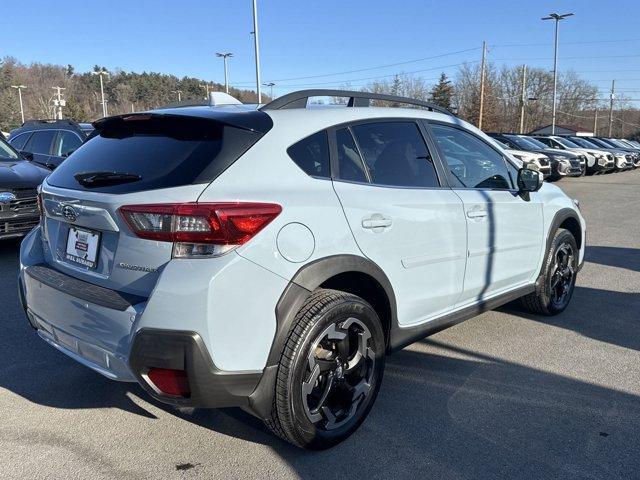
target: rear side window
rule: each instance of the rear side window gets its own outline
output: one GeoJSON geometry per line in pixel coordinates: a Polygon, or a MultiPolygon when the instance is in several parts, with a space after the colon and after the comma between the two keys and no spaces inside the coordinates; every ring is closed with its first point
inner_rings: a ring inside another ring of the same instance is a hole
{"type": "Polygon", "coordinates": [[[35,131],[23,149],[31,153],[42,154],[47,155],[51,153],[52,144],[57,132],[54,130],[35,131]]]}
{"type": "Polygon", "coordinates": [[[409,187],[438,187],[439,184],[433,161],[418,127],[414,122],[380,122],[353,126],[352,130],[370,175],[372,183],[379,185],[409,187]]]}
{"type": "Polygon", "coordinates": [[[210,183],[262,137],[263,133],[232,126],[218,120],[174,115],[134,115],[126,117],[118,117],[106,121],[99,127],[94,136],[81,146],[49,176],[48,183],[58,187],[79,190],[89,190],[110,193],[126,193],[188,185],[210,183]],[[98,182],[91,186],[80,182],[81,174],[102,172],[116,173],[137,179],[133,181],[98,182]]]}
{"type": "Polygon", "coordinates": [[[328,139],[326,131],[321,131],[306,138],[300,141],[288,148],[287,152],[296,164],[306,173],[311,176],[326,178],[330,178],[330,163],[329,156],[328,139]]]}
{"type": "Polygon", "coordinates": [[[345,128],[336,131],[336,136],[338,163],[339,170],[338,175],[341,180],[360,182],[368,182],[367,174],[365,170],[364,163],[358,151],[357,147],[349,129],[345,128]]]}
{"type": "Polygon", "coordinates": [[[82,145],[82,140],[75,133],[68,131],[62,130],[58,132],[58,135],[54,146],[53,155],[61,157],[66,156],[77,149],[82,145]]]}
{"type": "Polygon", "coordinates": [[[18,135],[17,136],[13,138],[10,142],[13,147],[18,150],[24,150],[25,145],[29,139],[31,134],[29,133],[26,133],[18,135]]]}

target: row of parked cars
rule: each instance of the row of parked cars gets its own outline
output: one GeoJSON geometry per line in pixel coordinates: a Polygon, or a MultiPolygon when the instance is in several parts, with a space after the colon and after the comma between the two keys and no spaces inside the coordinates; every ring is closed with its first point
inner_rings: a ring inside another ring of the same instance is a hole
{"type": "Polygon", "coordinates": [[[640,142],[632,140],[596,137],[545,135],[527,135],[508,133],[497,133],[489,132],[488,135],[498,142],[507,152],[524,163],[532,165],[544,174],[548,180],[557,180],[567,176],[577,176],[599,174],[629,170],[640,167],[640,142]]]}

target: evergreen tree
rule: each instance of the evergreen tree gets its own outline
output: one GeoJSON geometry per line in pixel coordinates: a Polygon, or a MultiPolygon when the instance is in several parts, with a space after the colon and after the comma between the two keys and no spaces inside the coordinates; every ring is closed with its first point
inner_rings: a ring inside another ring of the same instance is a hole
{"type": "Polygon", "coordinates": [[[451,81],[447,77],[445,73],[442,73],[438,82],[433,88],[431,92],[431,101],[436,104],[450,110],[452,106],[452,100],[454,92],[454,88],[451,81]]]}

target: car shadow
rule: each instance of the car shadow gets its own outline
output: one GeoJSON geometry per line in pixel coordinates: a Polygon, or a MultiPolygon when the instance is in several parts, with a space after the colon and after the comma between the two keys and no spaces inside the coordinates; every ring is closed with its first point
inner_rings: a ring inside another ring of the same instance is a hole
{"type": "Polygon", "coordinates": [[[519,316],[559,328],[572,330],[586,337],[618,346],[640,351],[640,294],[605,290],[576,286],[570,304],[562,314],[550,317],[535,315],[527,311],[517,302],[513,302],[502,308],[506,310],[516,311],[519,316]]]}
{"type": "Polygon", "coordinates": [[[615,247],[603,246],[587,246],[585,254],[585,261],[597,264],[627,269],[640,272],[640,249],[634,248],[615,247]]]}

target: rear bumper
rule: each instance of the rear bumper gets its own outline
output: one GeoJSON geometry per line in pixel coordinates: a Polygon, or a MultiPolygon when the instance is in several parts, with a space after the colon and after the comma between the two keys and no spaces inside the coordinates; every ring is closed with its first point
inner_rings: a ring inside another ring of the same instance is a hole
{"type": "Polygon", "coordinates": [[[200,335],[196,332],[143,329],[136,334],[129,359],[131,370],[142,387],[155,398],[166,403],[183,406],[214,408],[249,405],[249,397],[256,387],[262,377],[262,373],[248,372],[244,373],[240,372],[232,373],[224,372],[216,368],[200,335]],[[168,396],[159,391],[149,380],[146,374],[152,368],[160,368],[186,371],[190,393],[188,398],[168,396]]]}
{"type": "Polygon", "coordinates": [[[286,281],[235,254],[208,261],[176,262],[170,269],[166,266],[151,298],[133,296],[88,283],[61,272],[43,263],[40,229],[35,229],[21,245],[20,298],[30,323],[42,339],[78,362],[113,380],[138,383],[152,396],[163,402],[176,405],[211,408],[237,406],[245,407],[262,376],[275,331],[275,293],[286,281]],[[164,395],[144,376],[152,368],[165,368],[186,371],[191,393],[187,398],[164,395]],[[219,279],[214,272],[225,272],[219,279]],[[274,297],[273,305],[264,303],[274,297]],[[185,278],[185,266],[190,276],[185,278]],[[259,288],[263,295],[259,295],[255,288],[259,288]]]}

